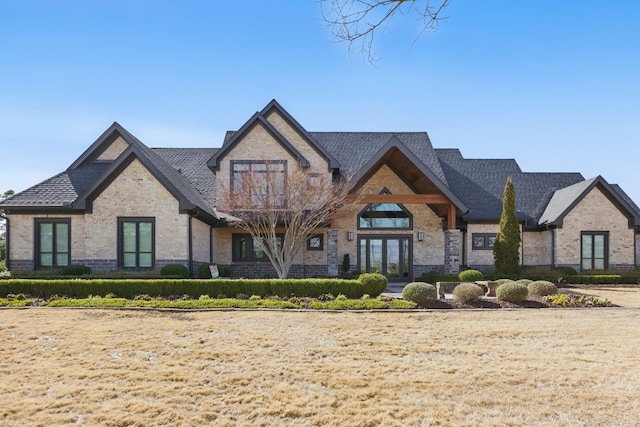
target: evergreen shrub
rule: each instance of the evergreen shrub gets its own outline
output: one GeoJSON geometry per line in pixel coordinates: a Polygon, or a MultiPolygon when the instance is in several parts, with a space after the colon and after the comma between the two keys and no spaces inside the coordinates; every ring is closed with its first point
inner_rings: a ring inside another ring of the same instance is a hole
{"type": "Polygon", "coordinates": [[[453,293],[454,297],[458,300],[464,303],[470,303],[478,299],[484,295],[485,291],[479,286],[473,283],[461,283],[454,288],[453,293]]]}
{"type": "Polygon", "coordinates": [[[420,304],[428,303],[437,299],[437,293],[436,289],[433,285],[423,282],[412,282],[403,287],[402,295],[404,299],[410,301],[420,304]]]}
{"type": "Polygon", "coordinates": [[[528,294],[534,296],[543,296],[554,295],[558,293],[558,289],[557,289],[556,285],[551,282],[547,281],[533,281],[528,284],[528,294]]]}
{"type": "Polygon", "coordinates": [[[62,275],[67,276],[77,276],[88,275],[92,273],[92,271],[90,267],[83,265],[70,265],[65,267],[62,271],[62,275]]]}
{"type": "Polygon", "coordinates": [[[496,291],[496,295],[499,300],[515,303],[521,302],[525,300],[528,295],[528,288],[526,285],[518,283],[512,281],[503,284],[498,287],[496,291]]]}
{"type": "Polygon", "coordinates": [[[189,278],[190,275],[189,270],[187,267],[181,264],[167,264],[160,269],[161,276],[172,276],[178,278],[189,278]]]}
{"type": "Polygon", "coordinates": [[[471,269],[467,270],[465,270],[460,272],[458,276],[460,282],[473,282],[478,281],[483,279],[483,273],[477,270],[471,269]]]}

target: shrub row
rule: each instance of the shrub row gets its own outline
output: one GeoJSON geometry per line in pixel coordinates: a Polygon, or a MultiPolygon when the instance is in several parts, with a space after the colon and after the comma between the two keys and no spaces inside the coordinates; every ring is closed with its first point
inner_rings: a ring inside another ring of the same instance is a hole
{"type": "Polygon", "coordinates": [[[9,279],[0,281],[0,297],[21,293],[35,297],[46,298],[56,295],[79,298],[85,298],[90,295],[98,295],[103,296],[111,294],[124,298],[131,298],[143,294],[165,297],[176,295],[187,295],[194,298],[204,295],[215,296],[219,295],[234,296],[240,294],[266,296],[271,295],[284,296],[317,297],[323,294],[344,295],[350,298],[359,298],[366,294],[376,297],[386,289],[387,279],[379,274],[362,274],[357,280],[331,279],[213,279],[206,280],[190,279],[114,279],[57,279],[51,280],[29,279],[9,279]]]}
{"type": "MultiPolygon", "coordinates": [[[[566,275],[559,272],[549,272],[545,274],[535,274],[524,272],[520,274],[510,276],[509,279],[516,281],[522,279],[529,279],[533,281],[538,281],[542,280],[560,284],[640,284],[640,270],[633,270],[631,271],[614,274],[586,274],[566,275]]],[[[430,283],[443,282],[468,281],[472,282],[473,280],[461,279],[459,275],[451,274],[428,273],[415,279],[417,281],[430,283]]],[[[504,275],[500,275],[495,273],[483,273],[483,279],[495,281],[504,278],[504,275]]]]}

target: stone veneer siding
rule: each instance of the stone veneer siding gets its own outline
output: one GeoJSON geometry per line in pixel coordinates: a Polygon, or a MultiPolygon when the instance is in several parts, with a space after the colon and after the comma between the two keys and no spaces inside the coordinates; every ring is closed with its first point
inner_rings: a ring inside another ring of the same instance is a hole
{"type": "Polygon", "coordinates": [[[444,251],[445,255],[444,264],[444,273],[451,274],[459,273],[460,269],[461,251],[462,235],[461,231],[456,229],[457,230],[445,230],[445,246],[444,251]]]}

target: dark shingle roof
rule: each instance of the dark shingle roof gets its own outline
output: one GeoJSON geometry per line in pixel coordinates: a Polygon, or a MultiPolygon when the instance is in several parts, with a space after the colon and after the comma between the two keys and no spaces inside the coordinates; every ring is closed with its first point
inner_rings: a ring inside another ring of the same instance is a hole
{"type": "Polygon", "coordinates": [[[337,159],[344,174],[354,175],[370,159],[389,141],[391,137],[396,136],[407,147],[446,185],[447,180],[426,132],[308,132],[318,142],[327,149],[329,153],[337,159]]]}
{"type": "Polygon", "coordinates": [[[0,205],[7,208],[14,207],[38,207],[42,206],[49,207],[64,207],[68,206],[94,182],[106,169],[109,165],[109,162],[97,162],[90,166],[85,166],[65,171],[58,174],[3,201],[0,205]]]}
{"type": "Polygon", "coordinates": [[[207,166],[207,160],[214,155],[217,149],[203,148],[151,148],[154,152],[186,178],[187,180],[212,207],[215,206],[215,176],[207,166]]]}
{"type": "Polygon", "coordinates": [[[514,159],[465,159],[457,149],[435,149],[447,178],[449,186],[453,191],[471,210],[463,217],[468,220],[478,220],[499,219],[502,209],[502,197],[507,178],[512,177],[516,194],[516,208],[519,219],[533,219],[536,223],[547,203],[555,191],[584,180],[580,173],[523,173],[514,159]]]}

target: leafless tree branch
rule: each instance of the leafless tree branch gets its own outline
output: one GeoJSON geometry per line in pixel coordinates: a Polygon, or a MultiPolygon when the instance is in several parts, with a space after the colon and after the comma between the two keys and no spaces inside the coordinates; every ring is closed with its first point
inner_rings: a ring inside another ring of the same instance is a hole
{"type": "Polygon", "coordinates": [[[348,43],[350,52],[354,54],[366,56],[369,62],[377,61],[373,48],[375,37],[380,30],[384,31],[389,23],[396,14],[416,14],[422,22],[422,28],[417,37],[418,38],[426,32],[438,30],[444,8],[449,4],[451,0],[318,0],[321,5],[322,18],[331,29],[334,40],[348,43]]]}
{"type": "Polygon", "coordinates": [[[259,245],[274,267],[279,277],[286,278],[296,257],[304,248],[308,239],[321,229],[329,226],[336,211],[344,205],[350,194],[347,179],[332,179],[329,174],[314,174],[298,165],[292,166],[282,175],[281,163],[265,160],[258,163],[266,165],[259,171],[248,171],[230,185],[221,182],[217,209],[228,214],[227,222],[251,235],[252,239],[259,245]]]}

